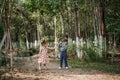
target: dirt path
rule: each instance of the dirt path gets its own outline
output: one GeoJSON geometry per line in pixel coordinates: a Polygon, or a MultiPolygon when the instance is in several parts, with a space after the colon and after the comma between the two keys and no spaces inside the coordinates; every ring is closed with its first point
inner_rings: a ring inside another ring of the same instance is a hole
{"type": "MultiPolygon", "coordinates": [[[[71,68],[68,70],[62,69],[64,70],[58,70],[58,68],[59,64],[56,63],[51,60],[51,62],[48,66],[49,70],[44,70],[40,71],[36,68],[38,68],[37,60],[35,57],[31,63],[29,59],[27,60],[25,60],[25,64],[20,66],[21,65],[18,65],[16,66],[13,74],[14,74],[14,79],[12,80],[120,80],[120,75],[116,74],[109,74],[93,70],[87,71],[89,70],[83,70],[75,68],[76,69],[71,68]]],[[[8,73],[6,74],[3,75],[6,76],[4,75],[9,75],[8,73]]]]}

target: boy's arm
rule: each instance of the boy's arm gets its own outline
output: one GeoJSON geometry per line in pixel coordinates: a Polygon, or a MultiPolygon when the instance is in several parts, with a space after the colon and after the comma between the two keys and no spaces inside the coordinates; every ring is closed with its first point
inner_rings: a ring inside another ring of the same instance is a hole
{"type": "Polygon", "coordinates": [[[63,51],[67,50],[68,46],[66,45],[64,46],[62,46],[61,50],[63,51]]]}
{"type": "Polygon", "coordinates": [[[61,47],[64,45],[61,43],[59,43],[58,46],[61,47]]]}

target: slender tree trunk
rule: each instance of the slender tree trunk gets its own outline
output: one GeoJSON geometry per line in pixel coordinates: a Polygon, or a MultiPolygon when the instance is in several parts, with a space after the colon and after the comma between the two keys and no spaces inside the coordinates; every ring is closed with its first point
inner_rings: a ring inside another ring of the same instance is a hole
{"type": "Polygon", "coordinates": [[[5,32],[2,40],[0,44],[0,52],[2,48],[2,46],[3,46],[7,36],[7,33],[5,32]]]}
{"type": "Polygon", "coordinates": [[[36,31],[34,44],[34,45],[36,49],[38,45],[39,47],[40,41],[39,29],[40,25],[40,18],[39,11],[37,11],[37,21],[36,26],[37,24],[35,31],[36,31]]]}
{"type": "Polygon", "coordinates": [[[60,15],[61,26],[62,28],[62,37],[64,34],[64,30],[63,19],[62,12],[60,15]]]}
{"type": "Polygon", "coordinates": [[[29,49],[29,44],[28,37],[28,33],[26,31],[26,48],[29,49]]]}
{"type": "Polygon", "coordinates": [[[87,5],[88,3],[89,2],[85,0],[85,8],[87,11],[85,13],[85,18],[84,25],[85,23],[84,28],[85,26],[84,31],[84,35],[86,46],[87,47],[89,47],[89,35],[88,37],[89,31],[89,26],[90,28],[89,23],[89,12],[91,12],[87,10],[91,10],[87,8],[89,8],[89,5],[87,5]]]}
{"type": "Polygon", "coordinates": [[[58,53],[57,44],[57,34],[56,21],[56,16],[54,16],[54,21],[55,33],[55,57],[58,57],[58,53]]]}
{"type": "MultiPolygon", "coordinates": [[[[40,32],[38,31],[40,31],[38,27],[37,28],[37,36],[38,42],[37,43],[38,45],[36,46],[41,46],[40,41],[41,37],[40,39],[40,32]]],[[[40,28],[40,25],[39,26],[40,28]]]]}
{"type": "MultiPolygon", "coordinates": [[[[103,42],[103,49],[106,53],[107,48],[106,45],[106,36],[105,23],[105,0],[100,0],[101,10],[101,14],[100,12],[101,18],[101,24],[102,30],[103,42]]],[[[106,54],[105,55],[106,57],[106,54]]]]}
{"type": "MultiPolygon", "coordinates": [[[[11,15],[12,9],[13,5],[12,7],[13,1],[9,0],[5,0],[5,17],[6,15],[5,22],[5,29],[7,32],[7,39],[6,37],[7,41],[7,44],[6,42],[7,46],[7,51],[6,49],[8,55],[10,52],[10,62],[11,70],[12,72],[13,64],[13,53],[11,52],[12,50],[12,42],[10,29],[11,25],[11,15]]],[[[12,75],[13,77],[13,72],[12,75]]]]}
{"type": "Polygon", "coordinates": [[[40,31],[41,31],[39,27],[41,27],[40,24],[40,15],[38,14],[39,15],[37,25],[37,41],[38,39],[37,43],[38,45],[36,46],[40,46],[41,45],[40,42],[40,31]]]}
{"type": "Polygon", "coordinates": [[[101,22],[101,33],[104,38],[105,34],[105,19],[104,10],[105,6],[103,5],[105,5],[105,1],[104,0],[100,0],[100,10],[101,22]]]}
{"type": "Polygon", "coordinates": [[[76,2],[74,3],[75,13],[75,27],[76,41],[76,50],[78,58],[82,59],[81,58],[83,57],[83,53],[82,49],[79,48],[82,47],[83,47],[83,38],[81,37],[80,26],[80,14],[78,6],[77,8],[78,3],[76,2]]]}
{"type": "Polygon", "coordinates": [[[96,5],[95,0],[92,0],[93,6],[92,10],[93,12],[92,19],[93,17],[93,22],[94,34],[94,46],[98,46],[98,38],[97,31],[96,18],[96,8],[95,3],[96,5]]]}
{"type": "Polygon", "coordinates": [[[2,22],[2,16],[5,6],[5,0],[3,0],[2,5],[0,11],[0,22],[2,22]]]}
{"type": "Polygon", "coordinates": [[[107,50],[105,48],[106,43],[105,45],[106,40],[105,42],[106,38],[105,40],[105,23],[104,10],[104,3],[105,1],[104,0],[100,0],[100,6],[99,10],[100,22],[100,32],[99,41],[99,45],[101,50],[100,55],[102,58],[102,54],[103,50],[107,50]]]}

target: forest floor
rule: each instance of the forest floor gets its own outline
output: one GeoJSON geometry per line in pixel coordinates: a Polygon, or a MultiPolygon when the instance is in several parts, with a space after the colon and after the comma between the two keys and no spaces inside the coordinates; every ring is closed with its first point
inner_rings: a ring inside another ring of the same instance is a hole
{"type": "Polygon", "coordinates": [[[48,65],[48,70],[41,70],[43,71],[38,70],[37,58],[38,57],[34,56],[32,62],[28,59],[30,58],[24,58],[24,61],[21,61],[22,59],[15,63],[14,66],[13,77],[9,77],[11,76],[11,72],[3,74],[2,76],[1,74],[2,78],[0,80],[120,80],[120,74],[109,73],[105,73],[100,71],[94,70],[83,70],[79,68],[71,68],[71,66],[68,70],[64,69],[60,70],[58,69],[59,65],[59,63],[58,63],[53,59],[51,57],[50,63],[48,65]]]}

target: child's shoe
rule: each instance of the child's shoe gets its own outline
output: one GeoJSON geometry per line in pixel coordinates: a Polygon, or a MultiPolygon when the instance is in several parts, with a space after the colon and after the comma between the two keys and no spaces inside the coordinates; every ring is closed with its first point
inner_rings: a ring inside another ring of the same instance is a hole
{"type": "Polygon", "coordinates": [[[68,69],[68,67],[64,67],[67,69],[68,69]]]}
{"type": "Polygon", "coordinates": [[[59,67],[59,70],[63,69],[61,68],[63,67],[59,67]]]}

